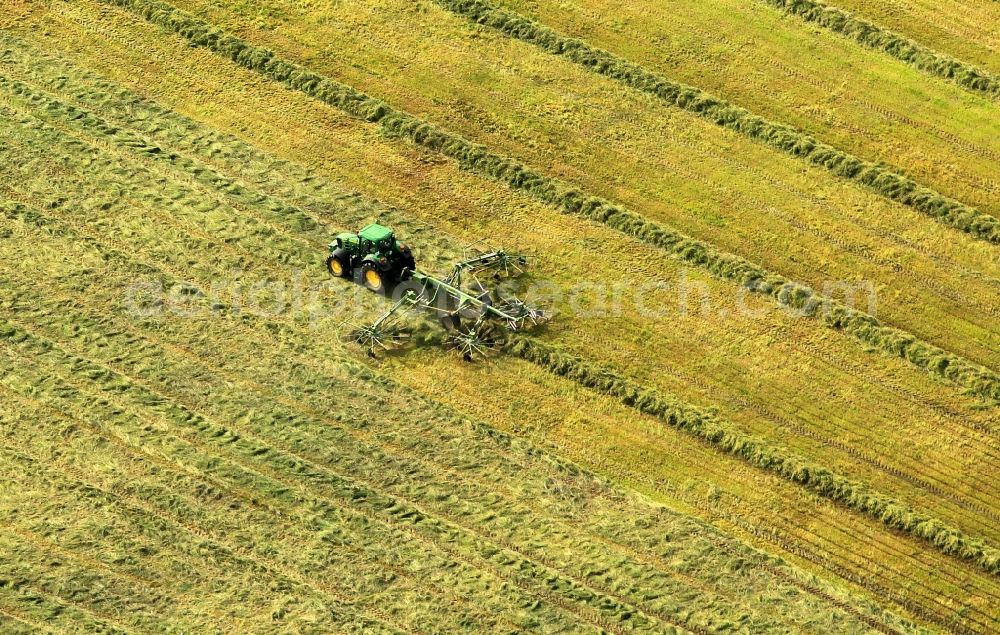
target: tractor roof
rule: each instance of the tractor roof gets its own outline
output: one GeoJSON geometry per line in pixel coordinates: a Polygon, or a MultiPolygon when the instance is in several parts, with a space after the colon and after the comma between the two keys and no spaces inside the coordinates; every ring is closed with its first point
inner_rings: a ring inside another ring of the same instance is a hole
{"type": "Polygon", "coordinates": [[[393,233],[390,228],[374,223],[368,225],[359,231],[359,236],[362,238],[373,242],[377,242],[387,238],[392,237],[393,233]]]}

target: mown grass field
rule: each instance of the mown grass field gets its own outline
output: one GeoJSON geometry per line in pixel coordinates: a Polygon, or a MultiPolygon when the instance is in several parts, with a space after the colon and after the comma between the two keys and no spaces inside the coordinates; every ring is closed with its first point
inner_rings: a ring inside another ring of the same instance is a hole
{"type": "MultiPolygon", "coordinates": [[[[443,3],[372,0],[344,3],[225,2],[80,2],[5,2],[0,24],[0,182],[4,476],[0,631],[401,631],[994,632],[1000,628],[999,412],[990,379],[1000,368],[1000,266],[996,246],[868,188],[448,10],[443,3]],[[412,347],[375,361],[343,342],[343,315],[314,321],[309,310],[345,298],[355,320],[376,317],[386,302],[336,282],[295,310],[262,317],[199,293],[172,299],[190,311],[137,318],[126,311],[126,290],[137,281],[209,287],[218,280],[327,282],[322,262],[330,235],[383,219],[415,247],[421,266],[440,271],[482,236],[536,255],[530,280],[567,290],[582,279],[626,290],[661,281],[643,300],[662,315],[625,310],[601,316],[561,308],[553,322],[487,362],[470,365],[434,346],[412,347]],[[980,370],[976,384],[948,379],[947,370],[799,314],[613,224],[573,215],[521,188],[322,102],[306,83],[294,88],[140,12],[182,10],[329,80],[340,82],[540,172],[791,280],[819,288],[830,279],[872,283],[880,322],[980,370]],[[690,310],[677,292],[683,283],[712,298],[708,310],[690,310]]],[[[670,10],[587,1],[504,5],[667,77],[701,88],[869,161],[879,161],[985,214],[996,214],[998,103],[758,3],[712,2],[670,10]]],[[[872,10],[866,18],[987,69],[988,34],[950,49],[954,31],[906,30],[929,10],[913,1],[901,23],[872,10]]]]}

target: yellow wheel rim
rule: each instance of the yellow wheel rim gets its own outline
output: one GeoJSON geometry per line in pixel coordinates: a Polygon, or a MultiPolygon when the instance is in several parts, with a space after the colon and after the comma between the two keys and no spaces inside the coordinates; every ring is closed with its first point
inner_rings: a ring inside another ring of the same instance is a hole
{"type": "Polygon", "coordinates": [[[331,259],[329,262],[329,269],[332,274],[339,276],[343,273],[343,265],[339,260],[335,259],[331,259]]]}
{"type": "Polygon", "coordinates": [[[380,288],[382,284],[381,276],[377,271],[370,269],[365,272],[365,280],[369,287],[376,289],[380,288]]]}

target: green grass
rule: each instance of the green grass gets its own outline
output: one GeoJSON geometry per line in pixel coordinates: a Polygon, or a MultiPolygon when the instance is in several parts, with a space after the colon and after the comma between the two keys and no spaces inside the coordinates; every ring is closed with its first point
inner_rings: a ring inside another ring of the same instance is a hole
{"type": "Polygon", "coordinates": [[[927,73],[951,80],[965,88],[994,96],[1000,95],[1000,80],[989,73],[956,59],[950,58],[909,39],[856,16],[835,6],[810,0],[765,0],[769,4],[789,14],[817,24],[850,38],[867,47],[882,51],[927,73]]]}
{"type": "Polygon", "coordinates": [[[564,57],[595,72],[617,80],[630,87],[650,93],[670,104],[694,113],[711,121],[830,171],[834,174],[863,184],[889,199],[912,207],[949,225],[995,244],[1000,244],[1000,222],[995,217],[942,195],[887,167],[863,160],[786,125],[769,121],[747,110],[695,87],[675,82],[578,39],[565,37],[539,23],[481,0],[441,0],[438,4],[473,21],[535,45],[550,53],[564,57]]]}
{"type": "MultiPolygon", "coordinates": [[[[815,290],[767,271],[750,262],[689,237],[614,204],[538,172],[509,157],[501,156],[367,95],[280,58],[271,52],[216,29],[207,23],[154,0],[123,0],[117,3],[134,10],[155,23],[171,29],[195,43],[364,120],[377,123],[387,135],[408,140],[457,160],[462,167],[501,181],[567,213],[583,216],[665,249],[689,263],[704,268],[720,278],[734,281],[752,291],[772,296],[780,304],[801,310],[805,315],[819,316],[823,305],[815,299],[815,290]]],[[[830,299],[821,317],[826,325],[845,332],[867,344],[955,382],[975,394],[994,401],[1000,400],[1000,375],[898,329],[883,325],[871,316],[830,299]]],[[[984,224],[972,223],[990,233],[1000,226],[993,217],[966,213],[959,204],[915,191],[916,186],[896,183],[887,190],[914,195],[964,219],[989,218],[984,224]]],[[[678,88],[671,93],[698,112],[729,106],[694,89],[678,88]]],[[[536,37],[554,41],[552,45],[566,52],[557,36],[526,21],[514,21],[509,28],[515,32],[540,33],[536,37]]],[[[751,128],[769,139],[788,139],[787,135],[773,135],[760,127],[767,123],[736,108],[736,119],[725,117],[719,122],[751,120],[751,128]]],[[[804,153],[823,163],[831,154],[813,141],[803,136],[804,153]]],[[[865,178],[880,181],[880,170],[870,171],[859,160],[851,158],[850,175],[858,176],[864,168],[865,178]]],[[[594,60],[600,69],[611,69],[617,61],[608,55],[606,61],[594,60]]],[[[838,158],[829,164],[833,170],[842,162],[838,158]]],[[[582,55],[594,54],[581,43],[582,51],[582,55]]],[[[799,142],[793,139],[789,148],[799,148],[799,142]]],[[[514,16],[500,10],[501,16],[514,16]]]]}
{"type": "MultiPolygon", "coordinates": [[[[5,128],[40,177],[2,182],[6,192],[48,204],[46,210],[6,203],[6,227],[20,239],[4,244],[4,256],[21,264],[1,274],[10,295],[3,330],[4,402],[16,405],[5,428],[18,431],[4,462],[21,489],[50,481],[52,506],[12,517],[33,542],[17,539],[8,553],[17,583],[0,600],[21,610],[30,601],[24,593],[47,593],[73,624],[90,625],[73,611],[93,615],[94,627],[124,612],[124,629],[255,627],[262,616],[297,629],[457,630],[490,624],[499,629],[647,626],[723,630],[738,624],[767,630],[802,619],[786,612],[805,588],[814,602],[827,603],[819,589],[779,574],[787,567],[726,538],[713,546],[709,527],[615,491],[608,484],[523,442],[462,419],[340,354],[313,359],[304,375],[294,356],[309,355],[309,329],[283,319],[267,324],[223,310],[217,320],[132,320],[121,314],[119,289],[140,276],[205,281],[238,265],[260,272],[282,266],[269,254],[298,252],[317,226],[304,211],[231,181],[183,156],[172,156],[130,131],[119,130],[77,110],[62,129],[14,114],[5,128]],[[128,576],[176,581],[169,598],[129,592],[128,576]],[[54,572],[41,559],[60,529],[74,564],[54,572]],[[239,607],[227,611],[228,595],[212,588],[225,578],[244,595],[239,607]],[[107,518],[104,541],[94,541],[84,518],[107,518]],[[22,424],[47,409],[53,413],[43,431],[22,424]],[[271,343],[265,366],[247,341],[271,343]],[[780,614],[744,603],[771,597],[780,614]],[[122,562],[117,553],[149,553],[149,560],[122,562]],[[141,203],[147,213],[130,218],[121,211],[141,203]],[[62,300],[88,291],[73,308],[62,300]],[[45,282],[45,296],[35,290],[39,275],[45,282]],[[56,202],[56,182],[68,196],[56,202]],[[196,553],[208,558],[199,569],[196,553]]],[[[806,618],[819,626],[846,618],[835,603],[806,618]]],[[[60,113],[57,103],[36,94],[31,102],[43,120],[60,113]]]]}
{"type": "MultiPolygon", "coordinates": [[[[306,281],[326,281],[321,264],[328,235],[380,217],[401,231],[431,270],[458,256],[466,231],[483,231],[461,194],[479,191],[495,199],[497,217],[528,209],[540,229],[562,223],[575,244],[627,245],[639,255],[657,251],[577,215],[565,216],[423,150],[367,132],[377,127],[347,119],[270,81],[257,83],[240,69],[111,12],[101,25],[148,34],[150,67],[108,54],[129,85],[155,87],[173,60],[210,81],[215,68],[233,82],[225,89],[245,100],[246,118],[223,90],[192,106],[180,76],[164,75],[170,109],[4,35],[2,42],[3,175],[2,308],[0,415],[9,439],[0,468],[13,486],[0,501],[11,524],[0,555],[15,574],[0,589],[0,627],[53,616],[59,629],[87,631],[112,623],[126,630],[316,631],[625,630],[883,632],[920,630],[883,606],[941,630],[988,633],[995,623],[996,580],[974,566],[814,494],[789,480],[714,448],[751,449],[740,409],[687,407],[669,396],[673,370],[691,372],[681,361],[661,365],[664,377],[649,376],[630,342],[653,323],[622,321],[621,348],[607,347],[591,326],[558,323],[501,359],[473,368],[424,345],[374,364],[339,341],[339,326],[286,316],[258,319],[224,303],[205,319],[134,319],[123,313],[122,290],[137,279],[190,280],[203,287],[239,267],[247,281],[277,279],[302,266],[306,281]],[[292,138],[277,147],[267,135],[268,120],[282,131],[314,111],[327,126],[314,146],[292,138]],[[400,209],[343,190],[317,172],[355,183],[383,175],[364,191],[385,193],[400,209]],[[194,112],[224,131],[235,120],[244,136],[281,151],[279,158],[173,111],[194,112]],[[726,535],[733,533],[822,575],[818,578],[726,535]],[[609,483],[607,477],[671,504],[665,508],[609,483]],[[450,174],[443,197],[429,185],[434,169],[450,174]],[[707,444],[656,419],[660,415],[705,436],[707,444]],[[435,215],[456,237],[419,222],[435,215]],[[309,160],[317,171],[296,164],[311,148],[323,149],[309,160]],[[596,475],[555,454],[570,456],[603,474],[596,475]],[[351,138],[373,141],[355,156],[351,138]],[[42,497],[45,507],[22,504],[42,497]]],[[[807,447],[808,463],[877,476],[899,500],[918,500],[962,527],[990,529],[993,489],[977,486],[991,462],[941,486],[934,477],[958,474],[963,455],[976,456],[992,428],[987,414],[968,412],[968,430],[956,428],[950,389],[885,356],[871,356],[872,367],[892,368],[903,396],[887,399],[889,412],[920,398],[942,428],[933,439],[914,419],[912,438],[928,443],[952,435],[965,451],[943,444],[924,465],[917,443],[881,464],[844,461],[838,449],[864,446],[795,415],[794,450],[747,454],[784,460],[807,447]]],[[[663,272],[671,261],[643,255],[637,266],[663,272]]],[[[385,308],[375,297],[359,295],[365,317],[385,308]]],[[[717,358],[720,378],[731,372],[728,349],[717,358]]],[[[831,391],[854,385],[832,373],[831,391]]],[[[886,375],[875,374],[872,390],[885,389],[886,375]]],[[[543,262],[539,276],[561,275],[543,262]]],[[[821,330],[810,320],[798,332],[821,330]]]]}
{"type": "MultiPolygon", "coordinates": [[[[644,412],[656,415],[668,422],[709,441],[722,450],[743,458],[753,465],[770,470],[857,510],[872,515],[891,527],[909,532],[926,540],[944,551],[975,562],[991,573],[1000,572],[1000,556],[995,549],[932,516],[916,512],[907,506],[827,469],[785,452],[678,403],[674,399],[649,391],[640,397],[643,387],[588,367],[582,360],[560,356],[526,340],[512,343],[510,350],[561,375],[567,375],[588,386],[597,388],[644,412]]],[[[100,137],[112,137],[116,143],[157,158],[163,157],[175,167],[194,174],[203,182],[211,184],[244,204],[249,201],[295,227],[307,227],[315,231],[317,223],[301,210],[289,210],[268,197],[253,197],[242,187],[224,184],[225,180],[211,170],[196,165],[191,160],[164,154],[143,138],[114,128],[95,116],[32,91],[25,84],[0,79],[0,85],[27,99],[48,116],[62,114],[76,125],[100,137]]],[[[226,220],[242,244],[262,253],[281,253],[273,259],[280,264],[309,262],[313,271],[321,271],[318,260],[322,255],[322,243],[310,245],[289,241],[269,227],[234,228],[232,221],[226,220]]],[[[156,185],[151,182],[135,196],[176,210],[176,218],[187,212],[186,206],[178,206],[174,201],[193,200],[194,193],[186,189],[165,190],[171,202],[158,196],[156,185]]],[[[48,128],[49,135],[35,141],[38,146],[59,147],[48,128]]],[[[115,171],[112,163],[93,174],[96,182],[104,171],[115,171]]],[[[93,162],[90,167],[78,166],[75,173],[84,174],[93,170],[93,162]]],[[[231,218],[223,207],[211,210],[226,219],[231,218]]],[[[39,126],[29,120],[21,120],[25,129],[39,126]]],[[[216,231],[220,228],[208,222],[205,230],[216,231]]],[[[245,267],[247,263],[239,259],[232,267],[245,267]]]]}

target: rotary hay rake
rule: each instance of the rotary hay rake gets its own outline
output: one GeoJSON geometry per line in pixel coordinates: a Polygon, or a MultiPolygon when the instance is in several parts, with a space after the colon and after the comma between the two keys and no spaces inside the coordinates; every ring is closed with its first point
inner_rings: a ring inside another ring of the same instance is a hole
{"type": "Polygon", "coordinates": [[[513,278],[525,273],[527,265],[527,257],[497,249],[493,249],[470,256],[455,264],[446,278],[438,278],[418,270],[408,272],[406,289],[392,307],[373,322],[356,328],[351,334],[351,339],[366,349],[373,358],[378,351],[388,351],[405,342],[409,336],[404,327],[401,314],[416,308],[438,315],[441,324],[448,332],[445,342],[447,347],[457,352],[467,361],[486,356],[494,347],[496,325],[502,325],[513,332],[546,321],[546,316],[541,310],[531,307],[517,297],[501,297],[498,292],[489,290],[480,280],[479,275],[491,272],[494,279],[513,278]],[[465,327],[462,322],[469,320],[471,324],[465,327]]]}

